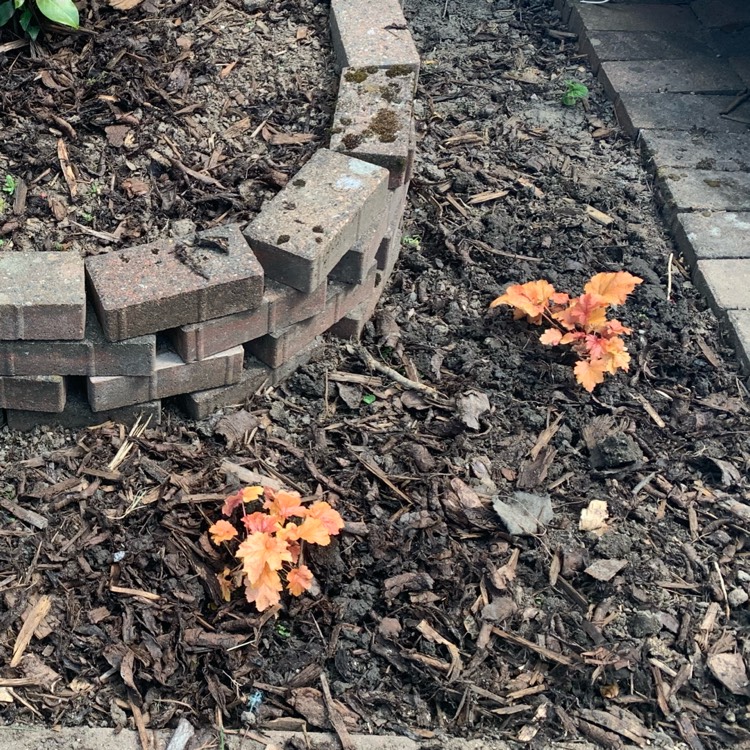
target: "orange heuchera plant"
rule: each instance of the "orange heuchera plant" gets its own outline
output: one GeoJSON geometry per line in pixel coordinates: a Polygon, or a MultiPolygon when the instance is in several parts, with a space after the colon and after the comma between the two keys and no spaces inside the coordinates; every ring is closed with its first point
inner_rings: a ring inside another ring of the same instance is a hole
{"type": "Polygon", "coordinates": [[[574,369],[576,379],[589,393],[603,381],[606,373],[614,374],[618,369],[627,370],[631,359],[622,337],[632,331],[617,320],[607,318],[608,307],[622,304],[642,280],[626,271],[595,274],[586,285],[582,296],[571,298],[567,293],[559,293],[546,279],[510,286],[505,293],[491,303],[491,309],[503,304],[514,308],[514,319],[524,318],[536,325],[547,324],[551,325],[540,335],[540,343],[547,345],[570,344],[580,358],[574,369]]]}
{"type": "Polygon", "coordinates": [[[325,501],[318,501],[306,506],[298,493],[252,485],[226,498],[221,513],[229,519],[239,507],[241,514],[239,526],[226,519],[217,520],[208,530],[215,545],[241,539],[233,554],[241,563],[234,576],[232,570],[225,568],[218,578],[222,593],[226,601],[230,601],[235,579],[244,580],[245,594],[248,602],[254,603],[260,612],[279,603],[285,577],[287,590],[297,597],[312,586],[313,575],[307,566],[299,563],[302,542],[324,546],[329,545],[331,536],[339,534],[344,525],[341,515],[325,501]],[[262,509],[249,513],[246,506],[252,503],[260,503],[262,498],[262,509]]]}

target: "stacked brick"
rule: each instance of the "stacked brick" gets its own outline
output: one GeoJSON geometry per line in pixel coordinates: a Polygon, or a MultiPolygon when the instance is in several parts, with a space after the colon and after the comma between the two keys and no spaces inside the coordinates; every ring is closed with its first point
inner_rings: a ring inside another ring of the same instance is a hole
{"type": "Polygon", "coordinates": [[[655,172],[657,194],[683,257],[692,268],[693,279],[734,339],[738,358],[750,373],[750,135],[747,130],[750,103],[742,93],[750,86],[750,3],[739,0],[624,0],[604,5],[581,4],[572,0],[555,0],[555,5],[579,40],[580,46],[612,101],[623,129],[639,141],[645,164],[655,172]]]}
{"type": "Polygon", "coordinates": [[[162,240],[83,259],[74,253],[0,252],[0,406],[11,429],[29,429],[38,424],[60,423],[73,428],[112,419],[130,424],[141,413],[159,421],[162,399],[177,396],[190,417],[203,418],[218,408],[241,403],[265,385],[275,385],[308,359],[320,335],[328,332],[341,337],[358,337],[373,311],[398,259],[402,219],[415,151],[413,102],[420,62],[398,0],[383,0],[376,6],[362,0],[331,0],[331,28],[341,72],[340,88],[329,147],[319,150],[245,228],[229,224],[186,238],[162,240]]]}

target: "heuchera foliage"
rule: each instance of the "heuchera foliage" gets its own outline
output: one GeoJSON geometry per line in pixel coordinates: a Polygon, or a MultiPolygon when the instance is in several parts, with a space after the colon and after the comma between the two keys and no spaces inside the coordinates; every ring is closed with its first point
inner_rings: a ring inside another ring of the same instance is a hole
{"type": "Polygon", "coordinates": [[[216,521],[208,530],[214,544],[228,543],[235,547],[233,554],[242,564],[235,570],[226,568],[218,577],[223,596],[228,602],[237,583],[244,583],[246,597],[260,612],[279,603],[284,585],[293,596],[298,596],[311,587],[313,575],[307,566],[299,563],[302,542],[328,546],[332,536],[339,534],[344,525],[341,515],[325,501],[318,501],[306,506],[299,493],[254,486],[243,489],[227,498],[222,508],[222,514],[230,519],[239,508],[239,524],[223,519],[216,521]],[[248,505],[262,503],[262,509],[248,512],[248,505]]]}
{"type": "Polygon", "coordinates": [[[624,271],[595,274],[585,286],[583,295],[572,298],[567,293],[559,293],[546,279],[510,286],[504,294],[494,300],[489,307],[508,305],[514,309],[514,319],[526,319],[535,325],[550,324],[540,337],[540,343],[551,346],[570,344],[581,360],[574,367],[575,378],[589,393],[604,380],[605,374],[615,374],[618,369],[627,371],[631,359],[622,337],[632,332],[617,320],[606,318],[609,307],[623,304],[642,279],[624,271]]]}

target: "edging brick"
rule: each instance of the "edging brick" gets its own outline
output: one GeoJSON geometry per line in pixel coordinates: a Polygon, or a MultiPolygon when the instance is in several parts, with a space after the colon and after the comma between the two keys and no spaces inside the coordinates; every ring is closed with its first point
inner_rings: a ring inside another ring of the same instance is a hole
{"type": "Polygon", "coordinates": [[[280,193],[267,204],[245,230],[245,235],[268,277],[304,292],[313,292],[350,248],[367,233],[386,207],[388,172],[380,167],[325,149],[320,149],[280,193]]]}
{"type": "Polygon", "coordinates": [[[727,318],[730,330],[734,343],[737,355],[746,374],[750,374],[750,311],[746,310],[730,310],[727,315],[727,318]]]}
{"type": "Polygon", "coordinates": [[[23,376],[19,377],[0,377],[0,408],[16,409],[55,413],[63,411],[66,401],[66,390],[64,378],[58,376],[23,376]]]}
{"type": "Polygon", "coordinates": [[[76,252],[0,252],[0,340],[50,340],[61,339],[78,340],[84,337],[86,308],[83,260],[76,252]]]}
{"type": "Polygon", "coordinates": [[[418,73],[420,63],[419,55],[406,23],[399,0],[331,0],[331,35],[339,66],[358,68],[403,66],[418,73]]]}
{"type": "Polygon", "coordinates": [[[750,287],[750,259],[712,259],[698,262],[694,273],[694,282],[697,288],[703,293],[718,316],[723,317],[728,310],[750,310],[750,296],[747,291],[750,287]]]}
{"type": "Polygon", "coordinates": [[[676,243],[690,265],[694,266],[700,260],[737,258],[742,259],[750,258],[750,213],[720,212],[680,213],[676,215],[673,225],[676,243]]]}
{"type": "Polygon", "coordinates": [[[736,172],[719,172],[711,170],[684,170],[668,167],[657,170],[657,177],[659,192],[665,208],[669,213],[687,211],[733,211],[737,212],[750,211],[750,173],[736,172]]]}
{"type": "Polygon", "coordinates": [[[263,292],[263,271],[235,224],[221,228],[221,233],[227,241],[226,249],[206,243],[220,235],[218,231],[200,234],[191,245],[182,240],[163,240],[87,258],[86,272],[92,290],[93,300],[106,337],[111,341],[117,341],[254,308],[260,304],[263,292]]]}
{"type": "Polygon", "coordinates": [[[87,380],[89,402],[94,412],[108,410],[148,401],[170,397],[194,390],[201,390],[226,385],[237,382],[241,376],[244,353],[242,346],[237,346],[230,350],[213,355],[202,360],[186,364],[176,353],[168,351],[157,354],[154,374],[149,377],[92,377],[87,380]]]}

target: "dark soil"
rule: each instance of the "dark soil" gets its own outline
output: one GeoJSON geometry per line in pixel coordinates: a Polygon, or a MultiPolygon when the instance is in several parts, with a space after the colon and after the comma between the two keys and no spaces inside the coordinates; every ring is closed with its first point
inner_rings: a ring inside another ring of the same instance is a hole
{"type": "Polygon", "coordinates": [[[373,358],[438,391],[411,390],[366,367],[357,348],[333,341],[282,387],[258,395],[247,407],[258,426],[230,447],[213,419],[196,425],[171,412],[160,429],[148,429],[116,471],[106,468],[125,438],[119,427],[0,435],[6,495],[50,523],[44,531],[4,510],[0,535],[0,663],[8,664],[25,613],[43,593],[51,597],[51,613],[17,669],[2,668],[0,680],[18,679],[0,713],[4,721],[126,725],[139,710],[150,727],[172,726],[180,714],[205,725],[318,726],[326,722],[319,686],[322,673],[359,731],[400,732],[440,745],[442,733],[520,740],[540,748],[564,736],[585,737],[607,748],[684,740],[694,749],[736,747],[750,739],[745,672],[748,655],[748,541],[750,436],[747,392],[717,321],[696,293],[659,220],[650,184],[632,144],[617,130],[612,111],[547,2],[452,1],[407,0],[405,7],[424,58],[419,96],[419,161],[412,188],[402,259],[364,342],[373,358]],[[322,491],[351,524],[334,545],[309,555],[322,593],[287,602],[276,618],[261,618],[240,600],[223,603],[213,577],[226,563],[205,532],[238,480],[220,469],[226,459],[312,495],[322,491]],[[571,357],[537,343],[538,329],[513,321],[507,309],[488,315],[487,305],[508,284],[544,278],[576,294],[593,273],[623,269],[645,279],[617,316],[633,328],[631,368],[588,395],[573,381],[571,357]],[[511,536],[492,506],[519,491],[552,497],[553,518],[535,534],[511,536]],[[580,531],[581,512],[595,499],[607,503],[607,530],[580,531]],[[562,106],[567,79],[585,83],[592,91],[585,105],[562,106]],[[110,592],[113,585],[156,594],[160,601],[110,592]],[[612,218],[606,226],[588,217],[587,204],[612,218]]]}

